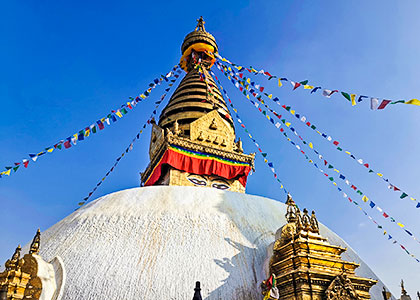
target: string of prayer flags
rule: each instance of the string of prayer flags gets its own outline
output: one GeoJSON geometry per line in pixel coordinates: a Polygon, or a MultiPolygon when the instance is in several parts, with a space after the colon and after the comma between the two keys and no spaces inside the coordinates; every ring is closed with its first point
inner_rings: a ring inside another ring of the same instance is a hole
{"type": "MultiPolygon", "coordinates": [[[[416,208],[420,208],[420,203],[414,197],[410,196],[407,192],[403,191],[394,184],[389,181],[381,172],[374,171],[369,163],[364,160],[365,159],[358,158],[351,152],[347,150],[342,148],[339,141],[334,139],[329,135],[321,130],[313,123],[309,121],[307,117],[294,110],[291,106],[282,105],[280,101],[277,97],[272,98],[268,97],[269,95],[266,93],[262,93],[276,103],[285,110],[294,116],[329,142],[334,145],[335,149],[346,154],[355,161],[361,166],[365,168],[368,172],[376,175],[382,179],[387,185],[390,190],[398,192],[402,194],[406,194],[407,196],[400,198],[402,199],[408,196],[408,200],[409,199],[415,202],[416,208]]],[[[239,73],[241,80],[249,82],[247,90],[249,90],[251,94],[258,98],[262,96],[255,92],[251,87],[256,86],[256,83],[250,81],[250,79],[244,76],[243,73],[239,73]]],[[[234,75],[233,71],[229,71],[226,66],[217,61],[216,65],[220,70],[219,66],[223,68],[226,72],[230,72],[231,76],[235,76],[234,75]]],[[[240,84],[233,82],[236,87],[240,84]]],[[[351,100],[351,96],[349,95],[349,96],[351,100]]]]}
{"type": "MultiPolygon", "coordinates": [[[[364,213],[364,215],[368,217],[383,234],[390,241],[394,244],[399,245],[404,251],[418,262],[420,263],[420,260],[418,259],[412,254],[401,244],[390,235],[387,235],[387,231],[366,212],[363,208],[359,206],[357,202],[353,201],[350,197],[348,197],[349,201],[357,205],[360,210],[364,213]]],[[[237,109],[234,107],[232,102],[228,96],[227,97],[230,105],[235,113],[238,122],[248,135],[253,141],[256,145],[262,156],[263,154],[268,155],[262,151],[258,144],[246,128],[242,121],[237,113],[237,109]]],[[[227,92],[223,88],[219,80],[215,74],[211,72],[219,84],[224,94],[227,95],[227,92]]],[[[336,186],[339,192],[342,192],[347,199],[347,196],[342,190],[334,181],[330,179],[330,182],[336,186]]],[[[283,133],[290,143],[294,144],[298,150],[300,147],[294,143],[291,139],[287,137],[287,135],[281,127],[283,133]]],[[[305,153],[301,151],[307,158],[312,163],[322,172],[323,172],[313,161],[309,159],[305,153]]],[[[275,171],[272,170],[274,174],[275,171]]],[[[277,123],[276,126],[277,128],[277,123]]]]}
{"type": "Polygon", "coordinates": [[[164,94],[161,96],[159,100],[155,102],[155,107],[147,121],[143,124],[142,128],[133,139],[131,142],[122,153],[115,161],[115,162],[108,172],[105,175],[96,185],[82,201],[78,203],[79,207],[79,208],[87,203],[87,202],[98,188],[115,169],[123,157],[129,152],[133,149],[134,144],[136,140],[139,140],[141,135],[148,124],[151,124],[152,120],[153,120],[157,113],[157,110],[163,101],[170,90],[174,83],[172,81],[170,85],[169,83],[169,88],[166,89],[164,94]]]}
{"type": "MultiPolygon", "coordinates": [[[[363,202],[367,202],[369,199],[364,193],[353,184],[337,169],[332,165],[328,163],[325,159],[319,152],[314,149],[313,144],[305,141],[298,133],[294,128],[290,122],[288,122],[284,119],[280,120],[285,124],[288,129],[301,139],[300,140],[315,152],[320,160],[324,162],[326,167],[328,164],[328,169],[332,169],[339,174],[341,179],[356,193],[362,197],[363,202]]],[[[317,164],[312,161],[305,153],[301,148],[301,147],[291,140],[284,131],[283,128],[280,128],[281,124],[280,122],[275,123],[275,120],[271,117],[264,111],[260,108],[258,108],[258,104],[251,100],[245,90],[249,89],[245,89],[243,93],[250,102],[277,128],[280,130],[287,139],[290,142],[300,151],[311,164],[319,170],[337,187],[337,183],[334,181],[334,177],[329,175],[325,172],[320,169],[317,164]]],[[[222,67],[223,65],[217,62],[216,64],[220,71],[229,79],[230,79],[235,87],[239,79],[232,71],[228,73],[227,69],[223,73],[222,67]]],[[[261,96],[257,97],[253,94],[254,97],[271,112],[275,115],[280,119],[281,119],[280,115],[267,106],[263,100],[261,96]]],[[[399,224],[395,219],[384,212],[385,214],[380,214],[385,218],[389,218],[390,221],[394,223],[399,224]],[[386,214],[388,217],[385,217],[386,214]]],[[[405,231],[409,235],[420,244],[420,241],[414,236],[412,234],[405,231]]],[[[371,201],[369,206],[373,209],[376,205],[371,201]]],[[[381,209],[382,213],[384,211],[381,209]]]]}
{"type": "Polygon", "coordinates": [[[36,162],[39,157],[47,153],[53,153],[54,150],[68,149],[76,145],[78,141],[82,141],[91,135],[105,129],[105,124],[110,125],[115,122],[137,106],[136,105],[148,97],[154,88],[160,85],[164,81],[169,83],[170,87],[176,79],[180,76],[181,70],[179,69],[179,65],[175,65],[170,72],[155,79],[149,84],[147,89],[141,94],[135,98],[131,97],[129,101],[121,105],[119,109],[113,110],[106,116],[98,120],[85,128],[78,131],[65,139],[63,139],[51,146],[47,147],[42,152],[28,154],[29,158],[22,159],[22,162],[15,162],[15,167],[11,168],[5,167],[4,171],[0,172],[0,178],[5,175],[10,176],[12,172],[15,173],[22,164],[24,168],[27,168],[30,161],[36,162]]]}
{"type": "MultiPolygon", "coordinates": [[[[350,100],[352,106],[355,106],[358,102],[362,102],[364,98],[369,98],[377,100],[379,102],[378,98],[366,96],[361,96],[357,97],[357,94],[344,92],[336,89],[332,90],[324,88],[317,86],[308,85],[308,80],[300,81],[294,81],[284,77],[279,77],[263,70],[258,71],[252,67],[248,68],[234,63],[216,53],[217,59],[227,63],[233,66],[239,71],[246,70],[251,73],[264,75],[266,77],[270,80],[274,78],[278,80],[278,86],[282,88],[283,84],[282,81],[288,81],[292,84],[293,91],[302,86],[307,90],[311,90],[310,94],[315,94],[317,90],[322,89],[322,94],[324,97],[331,98],[332,95],[336,93],[338,94],[341,93],[349,102],[350,100]]],[[[392,105],[397,104],[408,104],[413,105],[420,106],[420,100],[416,99],[392,101],[392,100],[383,99],[379,105],[379,106],[371,105],[371,110],[381,110],[385,108],[390,104],[392,105]]]]}
{"type": "Polygon", "coordinates": [[[211,71],[211,74],[214,76],[218,83],[222,91],[228,100],[229,104],[233,110],[235,114],[236,118],[237,121],[257,148],[259,152],[263,158],[264,163],[266,163],[269,168],[272,172],[274,177],[279,184],[280,184],[280,187],[287,195],[288,193],[282,182],[278,177],[276,170],[275,170],[273,162],[270,162],[267,158],[267,153],[262,150],[260,146],[247,128],[243,123],[238,113],[226,91],[221,84],[217,76],[211,71]]]}

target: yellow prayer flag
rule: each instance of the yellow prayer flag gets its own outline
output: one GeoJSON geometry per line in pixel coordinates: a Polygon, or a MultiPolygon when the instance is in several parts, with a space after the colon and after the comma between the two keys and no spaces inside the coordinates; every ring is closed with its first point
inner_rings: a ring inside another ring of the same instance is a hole
{"type": "Polygon", "coordinates": [[[290,113],[294,115],[295,115],[295,110],[290,110],[290,113]]]}
{"type": "Polygon", "coordinates": [[[54,148],[50,148],[46,151],[50,153],[54,151],[54,148]]]}
{"type": "Polygon", "coordinates": [[[352,106],[355,106],[356,104],[356,94],[352,94],[350,95],[351,99],[352,106]]]}
{"type": "Polygon", "coordinates": [[[312,149],[313,149],[313,145],[310,141],[309,143],[309,147],[312,149]]]}
{"type": "Polygon", "coordinates": [[[285,124],[288,128],[291,124],[290,122],[286,122],[285,124]]]}
{"type": "Polygon", "coordinates": [[[416,99],[412,99],[404,103],[406,104],[410,104],[420,106],[420,100],[416,99]]]}
{"type": "Polygon", "coordinates": [[[340,173],[339,170],[335,169],[334,170],[335,172],[340,173]]]}
{"type": "Polygon", "coordinates": [[[86,129],[88,130],[85,130],[85,132],[84,136],[87,137],[90,135],[90,129],[86,129]]]}
{"type": "Polygon", "coordinates": [[[336,182],[333,182],[334,185],[337,186],[336,182]]]}
{"type": "Polygon", "coordinates": [[[268,98],[271,99],[272,99],[272,94],[268,95],[268,98]]]}
{"type": "Polygon", "coordinates": [[[266,116],[268,120],[270,120],[270,116],[266,115],[268,116],[266,116]]]}
{"type": "Polygon", "coordinates": [[[400,223],[398,223],[396,224],[402,228],[404,228],[406,226],[400,223]]]}
{"type": "Polygon", "coordinates": [[[246,98],[249,99],[250,99],[249,95],[247,93],[246,98]]]}
{"type": "Polygon", "coordinates": [[[314,87],[315,86],[308,85],[304,85],[304,89],[313,89],[314,87]]]}
{"type": "Polygon", "coordinates": [[[232,71],[231,67],[229,65],[228,70],[231,71],[232,71]]]}
{"type": "Polygon", "coordinates": [[[246,81],[248,84],[251,84],[251,81],[249,77],[246,81]]]}
{"type": "Polygon", "coordinates": [[[279,77],[278,82],[279,87],[283,86],[282,85],[281,79],[279,77]]]}
{"type": "Polygon", "coordinates": [[[145,99],[147,97],[143,94],[142,94],[139,96],[143,99],[145,99]]]}
{"type": "Polygon", "coordinates": [[[348,151],[345,151],[346,154],[350,155],[352,154],[348,151]]]}
{"type": "Polygon", "coordinates": [[[234,107],[233,110],[236,114],[237,112],[237,111],[234,107]]]}
{"type": "Polygon", "coordinates": [[[366,202],[370,199],[365,195],[362,197],[362,199],[365,203],[366,202]]]}
{"type": "Polygon", "coordinates": [[[122,115],[120,111],[118,110],[116,113],[117,116],[121,118],[122,118],[122,115]]]}
{"type": "Polygon", "coordinates": [[[380,177],[383,177],[383,174],[379,173],[376,174],[380,177]]]}
{"type": "Polygon", "coordinates": [[[269,161],[266,159],[264,159],[264,162],[267,163],[269,161]]]}

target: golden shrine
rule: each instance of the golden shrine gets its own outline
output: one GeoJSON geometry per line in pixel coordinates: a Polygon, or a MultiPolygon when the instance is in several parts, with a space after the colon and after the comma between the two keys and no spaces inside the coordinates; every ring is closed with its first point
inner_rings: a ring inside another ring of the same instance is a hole
{"type": "Polygon", "coordinates": [[[302,214],[290,195],[288,195],[287,202],[286,224],[278,231],[273,248],[273,254],[269,262],[270,274],[274,274],[279,297],[275,299],[290,300],[320,300],[324,299],[331,300],[343,300],[370,299],[369,289],[378,281],[355,276],[355,270],[360,265],[342,260],[340,255],[347,250],[339,246],[330,245],[327,240],[320,235],[318,221],[313,210],[311,216],[305,208],[302,214]]]}

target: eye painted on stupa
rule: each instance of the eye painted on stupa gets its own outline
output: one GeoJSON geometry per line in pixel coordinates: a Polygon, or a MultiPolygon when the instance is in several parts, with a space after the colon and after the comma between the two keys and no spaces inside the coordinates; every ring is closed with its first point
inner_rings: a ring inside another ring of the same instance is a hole
{"type": "Polygon", "coordinates": [[[212,183],[211,187],[216,188],[222,190],[226,190],[230,188],[230,186],[226,184],[222,183],[212,183]]]}
{"type": "Polygon", "coordinates": [[[206,186],[207,184],[206,178],[203,177],[198,175],[189,175],[187,178],[189,181],[195,185],[200,186],[206,186]]]}

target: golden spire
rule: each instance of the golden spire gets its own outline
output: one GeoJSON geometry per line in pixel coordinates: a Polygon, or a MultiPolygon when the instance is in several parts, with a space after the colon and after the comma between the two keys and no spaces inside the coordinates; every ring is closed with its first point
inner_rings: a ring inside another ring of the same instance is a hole
{"type": "Polygon", "coordinates": [[[38,229],[36,234],[31,244],[29,253],[32,254],[38,254],[40,249],[40,229],[38,229]]]}

